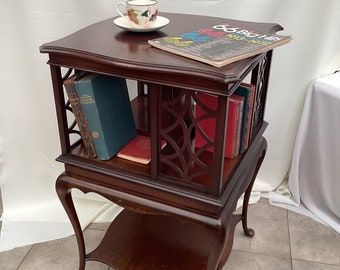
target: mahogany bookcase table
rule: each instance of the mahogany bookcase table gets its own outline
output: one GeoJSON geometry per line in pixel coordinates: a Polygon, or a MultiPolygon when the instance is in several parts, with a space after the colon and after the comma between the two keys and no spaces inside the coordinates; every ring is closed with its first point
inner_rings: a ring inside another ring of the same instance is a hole
{"type": "MultiPolygon", "coordinates": [[[[158,31],[146,33],[130,32],[121,29],[113,24],[113,18],[93,24],[59,40],[41,45],[40,52],[48,54],[54,93],[62,154],[56,159],[65,164],[65,170],[56,181],[57,193],[72,224],[77,238],[80,262],[79,269],[84,269],[87,261],[92,260],[102,262],[116,269],[156,269],[193,269],[221,269],[227,260],[232,247],[235,226],[241,220],[246,236],[253,236],[255,232],[247,227],[247,210],[250,193],[256,176],[266,152],[267,146],[263,133],[267,124],[263,119],[272,51],[264,53],[218,68],[153,48],[146,42],[150,39],[190,31],[225,22],[236,23],[232,20],[204,16],[164,13],[160,15],[170,19],[170,24],[158,31]],[[137,82],[138,95],[131,103],[138,132],[149,135],[151,139],[151,163],[144,165],[114,157],[106,162],[87,155],[81,139],[72,139],[77,130],[69,113],[71,109],[63,88],[63,81],[76,71],[83,71],[125,78],[137,82]],[[85,193],[94,192],[123,207],[123,211],[115,218],[99,246],[87,254],[83,234],[71,195],[71,189],[78,189],[85,193]],[[224,157],[224,145],[230,143],[226,139],[226,129],[228,122],[228,100],[237,87],[246,80],[256,86],[249,147],[242,153],[231,159],[224,157]],[[207,116],[216,120],[214,141],[207,140],[207,145],[199,148],[195,147],[195,134],[201,131],[200,120],[194,113],[198,105],[207,111],[207,116]],[[218,108],[209,111],[200,100],[199,93],[206,93],[216,97],[218,108]],[[234,214],[238,200],[243,193],[244,197],[242,214],[234,214]],[[168,145],[161,150],[161,139],[166,139],[168,145]]],[[[275,24],[237,22],[240,26],[275,33],[283,28],[275,24]]]]}

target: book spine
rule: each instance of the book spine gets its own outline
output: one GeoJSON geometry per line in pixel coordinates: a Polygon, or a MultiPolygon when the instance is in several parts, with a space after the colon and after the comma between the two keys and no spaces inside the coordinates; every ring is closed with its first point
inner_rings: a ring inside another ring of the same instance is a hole
{"type": "Polygon", "coordinates": [[[241,143],[241,141],[243,130],[243,123],[244,117],[243,119],[244,109],[244,97],[233,94],[231,97],[231,99],[233,99],[240,104],[238,104],[237,118],[235,119],[236,123],[236,134],[235,143],[234,156],[236,156],[241,152],[240,150],[242,141],[241,143]]]}
{"type": "Polygon", "coordinates": [[[243,115],[242,126],[241,138],[240,151],[242,153],[248,148],[251,124],[254,99],[255,95],[255,86],[251,84],[243,83],[235,90],[234,94],[244,97],[243,115]]]}
{"type": "Polygon", "coordinates": [[[91,74],[75,82],[76,89],[89,126],[98,158],[102,160],[108,160],[120,151],[137,133],[133,116],[126,83],[125,79],[110,76],[95,74],[91,74]]]}
{"type": "Polygon", "coordinates": [[[88,156],[92,157],[96,157],[96,153],[94,145],[92,141],[91,133],[88,126],[83,110],[80,103],[79,97],[78,97],[74,83],[74,78],[75,80],[76,76],[73,76],[65,81],[64,84],[66,92],[68,96],[71,107],[81,135],[84,147],[87,152],[88,156]]]}
{"type": "Polygon", "coordinates": [[[107,149],[105,145],[105,141],[103,132],[97,107],[95,100],[92,86],[91,81],[86,81],[82,82],[77,80],[75,83],[80,102],[81,105],[88,123],[89,128],[91,132],[91,136],[95,147],[98,158],[102,160],[107,160],[111,157],[109,154],[107,149]]]}
{"type": "Polygon", "coordinates": [[[238,133],[239,114],[240,108],[240,100],[239,100],[231,98],[229,99],[228,108],[228,118],[226,134],[225,151],[225,157],[231,158],[235,157],[235,153],[237,153],[237,145],[238,141],[237,138],[239,134],[238,133]]]}
{"type": "Polygon", "coordinates": [[[256,90],[254,85],[249,85],[251,89],[251,93],[250,97],[249,106],[248,117],[247,126],[245,140],[245,148],[247,149],[249,145],[250,136],[251,132],[251,127],[253,115],[254,102],[255,98],[255,94],[256,90]]]}

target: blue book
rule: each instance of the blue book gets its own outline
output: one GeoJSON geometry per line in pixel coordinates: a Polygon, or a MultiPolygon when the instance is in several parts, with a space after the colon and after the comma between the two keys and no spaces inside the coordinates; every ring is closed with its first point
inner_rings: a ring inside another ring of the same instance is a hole
{"type": "Polygon", "coordinates": [[[79,99],[86,118],[98,159],[107,160],[111,158],[133,139],[137,134],[136,128],[131,107],[128,91],[125,79],[111,76],[90,73],[74,82],[79,99]]]}
{"type": "Polygon", "coordinates": [[[248,147],[248,143],[250,131],[250,127],[252,116],[254,98],[255,90],[254,86],[250,84],[242,83],[234,92],[236,95],[244,97],[244,104],[243,115],[241,131],[240,152],[241,153],[243,153],[248,147]]]}

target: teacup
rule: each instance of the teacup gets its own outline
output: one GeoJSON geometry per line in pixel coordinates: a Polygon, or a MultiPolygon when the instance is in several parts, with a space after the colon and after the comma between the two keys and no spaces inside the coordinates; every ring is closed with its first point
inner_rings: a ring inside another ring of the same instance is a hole
{"type": "Polygon", "coordinates": [[[132,27],[139,28],[148,28],[152,27],[155,22],[157,18],[158,12],[158,2],[155,0],[129,0],[125,2],[127,3],[121,2],[116,3],[116,9],[120,16],[126,18],[130,23],[132,27]],[[122,14],[119,8],[124,7],[124,11],[122,14]],[[126,11],[127,16],[123,14],[126,11]]]}

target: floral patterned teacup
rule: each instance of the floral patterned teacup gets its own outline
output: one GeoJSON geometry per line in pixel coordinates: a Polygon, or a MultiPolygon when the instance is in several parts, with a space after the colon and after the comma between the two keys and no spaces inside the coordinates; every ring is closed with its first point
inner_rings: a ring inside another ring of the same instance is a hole
{"type": "Polygon", "coordinates": [[[116,9],[120,16],[126,18],[130,23],[132,27],[139,28],[148,28],[152,27],[155,22],[157,18],[158,12],[158,2],[154,0],[130,0],[125,2],[127,3],[121,2],[116,3],[116,9]],[[120,7],[123,7],[127,14],[124,15],[120,10],[120,7]]]}

